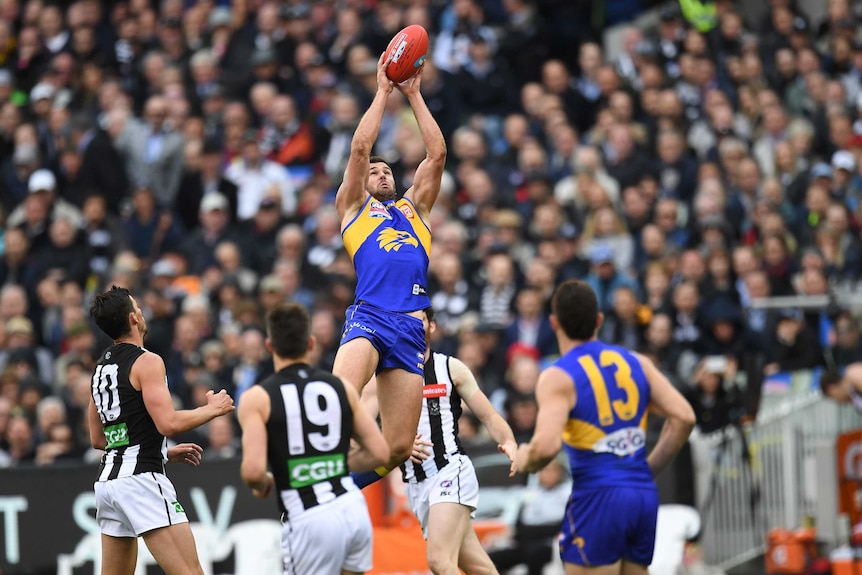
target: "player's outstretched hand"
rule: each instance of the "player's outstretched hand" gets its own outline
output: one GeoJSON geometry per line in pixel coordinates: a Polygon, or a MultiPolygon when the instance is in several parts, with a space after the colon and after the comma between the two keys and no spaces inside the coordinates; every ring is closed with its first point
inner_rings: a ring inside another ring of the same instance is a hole
{"type": "Polygon", "coordinates": [[[264,477],[263,486],[259,488],[253,488],[252,492],[254,496],[262,499],[266,499],[272,491],[274,484],[274,477],[272,473],[268,471],[264,477]]]}
{"type": "Polygon", "coordinates": [[[429,440],[422,439],[422,434],[420,433],[415,436],[412,453],[410,459],[413,463],[420,464],[425,460],[429,458],[431,453],[427,448],[433,447],[433,443],[429,440]]]}
{"type": "Polygon", "coordinates": [[[510,459],[511,463],[509,473],[509,477],[513,477],[516,473],[515,459],[517,454],[518,444],[513,440],[509,440],[502,444],[498,444],[498,451],[505,454],[510,459]]]}
{"type": "Polygon", "coordinates": [[[203,448],[195,443],[182,443],[168,449],[168,461],[171,463],[184,463],[193,466],[198,466],[201,461],[203,448]]]}
{"type": "Polygon", "coordinates": [[[218,416],[227,414],[235,410],[233,398],[227,394],[226,390],[222,389],[219,393],[215,393],[211,390],[207,392],[206,396],[208,405],[212,407],[216,410],[218,416]]]}
{"type": "Polygon", "coordinates": [[[409,79],[399,84],[394,85],[406,96],[410,95],[412,93],[419,93],[422,73],[425,66],[424,62],[423,62],[416,73],[409,79]]]}
{"type": "Polygon", "coordinates": [[[377,66],[377,84],[378,90],[387,94],[391,93],[393,89],[393,82],[389,80],[388,76],[386,75],[386,71],[392,61],[386,58],[385,50],[379,58],[377,66]]]}

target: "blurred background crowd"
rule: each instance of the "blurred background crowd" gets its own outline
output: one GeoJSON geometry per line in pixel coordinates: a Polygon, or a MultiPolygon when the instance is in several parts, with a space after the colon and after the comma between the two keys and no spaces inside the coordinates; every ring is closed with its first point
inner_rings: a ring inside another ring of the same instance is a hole
{"type": "MultiPolygon", "coordinates": [[[[862,262],[862,44],[850,0],[830,0],[824,20],[809,19],[791,0],[770,0],[766,18],[749,23],[734,1],[716,0],[710,20],[691,19],[691,5],[630,0],[289,0],[0,1],[0,466],[96,457],[87,447],[86,412],[94,358],[108,342],[88,318],[88,297],[112,283],[131,288],[149,321],[148,348],[164,357],[177,406],[195,407],[209,389],[225,388],[236,398],[272,369],[263,344],[263,313],[281,299],[300,301],[312,310],[316,364],[330,369],[356,276],[343,247],[334,202],[356,124],[374,93],[376,61],[394,33],[407,24],[423,24],[432,39],[421,90],[446,137],[450,154],[440,197],[429,222],[434,236],[429,289],[440,322],[434,347],[463,359],[521,440],[529,437],[535,420],[534,389],[539,370],[559,352],[547,318],[550,294],[561,279],[582,278],[595,288],[606,320],[599,336],[650,356],[694,404],[703,431],[757,414],[764,381],[774,374],[862,360],[858,320],[837,306],[811,311],[753,308],[752,299],[785,295],[824,295],[859,282],[862,262]],[[661,10],[655,26],[625,28],[619,53],[606,55],[600,31],[651,8],[661,10]]],[[[391,94],[375,151],[392,162],[400,190],[406,189],[425,151],[412,113],[400,93],[391,94]]],[[[238,450],[236,422],[221,417],[188,438],[205,446],[204,457],[232,457],[238,450]]],[[[468,413],[460,426],[467,443],[483,434],[468,413]]]]}

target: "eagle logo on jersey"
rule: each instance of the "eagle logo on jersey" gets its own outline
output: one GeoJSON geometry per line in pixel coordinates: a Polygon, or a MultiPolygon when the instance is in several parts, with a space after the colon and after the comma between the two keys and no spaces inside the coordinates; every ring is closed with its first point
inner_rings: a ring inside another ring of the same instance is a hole
{"type": "Polygon", "coordinates": [[[378,235],[377,240],[380,248],[388,252],[392,250],[398,251],[404,245],[411,245],[418,248],[418,240],[408,232],[385,227],[378,235]]]}

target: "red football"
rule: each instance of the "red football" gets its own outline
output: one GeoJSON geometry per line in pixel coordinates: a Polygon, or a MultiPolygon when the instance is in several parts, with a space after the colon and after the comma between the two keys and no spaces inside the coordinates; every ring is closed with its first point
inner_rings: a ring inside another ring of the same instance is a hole
{"type": "Polygon", "coordinates": [[[428,48],[428,36],[426,30],[421,25],[409,25],[396,34],[390,42],[385,53],[385,60],[392,60],[387,70],[387,77],[394,82],[399,83],[407,81],[414,75],[425,60],[428,48]]]}

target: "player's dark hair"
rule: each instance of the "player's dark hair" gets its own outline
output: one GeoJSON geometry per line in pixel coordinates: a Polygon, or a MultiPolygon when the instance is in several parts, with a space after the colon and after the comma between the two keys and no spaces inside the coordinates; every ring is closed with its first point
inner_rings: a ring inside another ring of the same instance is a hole
{"type": "Polygon", "coordinates": [[[436,321],[435,316],[435,311],[433,307],[429,306],[424,311],[429,322],[429,323],[432,322],[436,321]]]}
{"type": "Polygon", "coordinates": [[[584,341],[592,339],[595,333],[598,319],[598,303],[596,294],[588,284],[579,280],[567,280],[558,286],[554,293],[552,300],[552,310],[561,328],[568,338],[579,341],[584,341]]]}
{"type": "Polygon", "coordinates": [[[821,374],[819,382],[820,388],[824,395],[828,394],[828,390],[839,384],[842,379],[842,374],[836,369],[827,369],[821,374]]]}
{"type": "Polygon", "coordinates": [[[95,296],[90,309],[90,315],[101,330],[111,338],[115,340],[130,333],[131,329],[129,321],[129,314],[136,313],[130,297],[130,293],[128,289],[113,285],[110,289],[95,296]]]}
{"type": "Polygon", "coordinates": [[[266,318],[267,334],[270,340],[274,353],[282,359],[298,359],[304,357],[308,349],[308,341],[311,332],[309,312],[302,305],[292,302],[281,302],[273,307],[267,314],[266,318]]]}
{"type": "Polygon", "coordinates": [[[390,163],[384,158],[383,157],[374,155],[370,157],[369,163],[382,163],[386,164],[392,171],[392,167],[390,163]]]}

